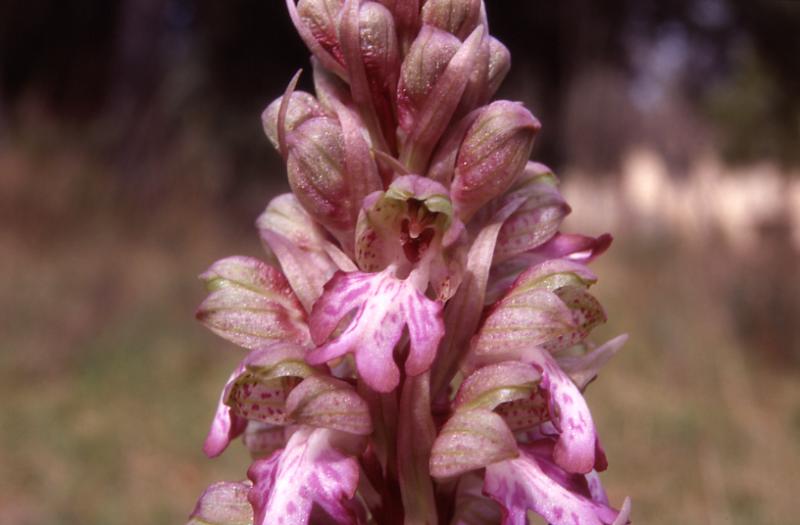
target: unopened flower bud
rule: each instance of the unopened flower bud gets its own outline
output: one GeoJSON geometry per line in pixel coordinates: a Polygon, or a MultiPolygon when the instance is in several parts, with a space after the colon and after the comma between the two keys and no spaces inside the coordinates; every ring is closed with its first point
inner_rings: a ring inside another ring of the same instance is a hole
{"type": "Polygon", "coordinates": [[[493,37],[489,37],[490,54],[487,81],[486,100],[490,99],[497,91],[505,78],[511,67],[511,54],[502,42],[493,37]]]}
{"type": "Polygon", "coordinates": [[[288,139],[289,151],[287,161],[287,169],[290,186],[300,202],[311,216],[335,234],[346,230],[352,226],[350,207],[355,203],[350,203],[347,188],[345,168],[345,153],[342,129],[338,121],[327,117],[317,117],[306,121],[292,132],[288,139]]]}
{"type": "Polygon", "coordinates": [[[488,38],[483,38],[475,57],[475,61],[472,70],[469,74],[469,78],[455,114],[456,118],[463,116],[483,105],[488,101],[488,97],[485,95],[487,91],[487,81],[489,69],[490,53],[490,46],[488,38]]]}
{"type": "Polygon", "coordinates": [[[463,40],[480,24],[482,0],[428,0],[422,8],[422,22],[444,30],[463,40]]]}
{"type": "Polygon", "coordinates": [[[396,124],[393,107],[397,87],[400,58],[394,22],[391,12],[378,2],[365,2],[359,8],[359,27],[361,58],[374,111],[380,125],[384,137],[394,139],[396,124]]]}
{"type": "Polygon", "coordinates": [[[337,35],[338,17],[343,5],[343,0],[300,0],[297,6],[297,10],[301,18],[307,25],[319,44],[339,61],[342,59],[341,52],[339,48],[337,35]]]}
{"type": "MultiPolygon", "coordinates": [[[[382,75],[386,77],[396,77],[399,66],[399,56],[394,21],[389,10],[379,3],[370,1],[362,4],[359,10],[359,26],[361,47],[363,60],[368,74],[372,72],[376,75],[382,75]]],[[[389,78],[383,78],[383,82],[389,82],[389,78]]]]}
{"type": "MultiPolygon", "coordinates": [[[[284,124],[286,133],[288,134],[309,119],[316,117],[325,116],[325,112],[319,103],[310,93],[296,91],[292,93],[288,106],[284,124]]],[[[283,97],[279,97],[268,106],[261,115],[263,129],[266,135],[275,148],[279,150],[278,127],[279,112],[283,97]]]]}
{"type": "Polygon", "coordinates": [[[420,20],[419,5],[421,0],[377,0],[382,4],[392,13],[396,26],[399,39],[403,52],[407,51],[408,47],[419,29],[420,20]]]}
{"type": "Polygon", "coordinates": [[[416,114],[452,58],[458,50],[461,44],[458,38],[447,32],[430,26],[425,26],[411,46],[402,64],[401,68],[397,99],[399,125],[405,131],[409,133],[414,124],[416,114]]]}
{"type": "Polygon", "coordinates": [[[398,102],[400,159],[411,172],[422,173],[426,171],[431,154],[454,116],[476,65],[483,40],[484,26],[479,25],[462,44],[451,34],[425,24],[401,67],[401,80],[398,89],[398,102]],[[456,42],[460,45],[457,50],[442,67],[456,42]]]}
{"type": "Polygon", "coordinates": [[[458,153],[451,192],[459,217],[466,222],[478,208],[490,200],[500,195],[509,188],[524,169],[532,148],[535,136],[540,128],[540,124],[536,118],[520,104],[507,101],[497,101],[482,109],[466,133],[458,153]]]}
{"type": "Polygon", "coordinates": [[[345,61],[339,41],[338,29],[343,0],[300,0],[296,5],[294,0],[285,0],[292,20],[301,37],[308,48],[324,66],[342,78],[346,78],[346,72],[344,67],[345,61]]]}
{"type": "Polygon", "coordinates": [[[316,117],[308,120],[295,129],[288,138],[287,168],[290,186],[300,202],[310,215],[329,230],[340,242],[347,252],[351,250],[354,242],[353,234],[360,207],[365,196],[380,188],[381,183],[365,140],[360,133],[357,116],[340,107],[339,120],[328,117],[316,117]]]}
{"type": "Polygon", "coordinates": [[[489,36],[483,40],[475,62],[475,66],[470,76],[469,82],[464,92],[457,111],[456,116],[464,115],[488,102],[495,93],[504,79],[510,68],[510,54],[503,44],[493,37],[489,36]]]}

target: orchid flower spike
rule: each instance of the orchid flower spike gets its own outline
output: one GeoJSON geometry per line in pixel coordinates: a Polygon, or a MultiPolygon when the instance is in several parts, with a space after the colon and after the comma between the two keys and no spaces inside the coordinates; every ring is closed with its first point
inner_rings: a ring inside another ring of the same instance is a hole
{"type": "Polygon", "coordinates": [[[188,523],[221,525],[382,524],[524,525],[534,513],[553,525],[619,525],[629,523],[630,501],[618,508],[610,503],[598,476],[608,465],[584,391],[600,369],[624,344],[624,335],[596,347],[589,335],[607,316],[589,288],[598,280],[586,265],[610,247],[610,234],[593,237],[561,232],[561,223],[570,210],[549,167],[528,160],[541,124],[520,102],[490,101],[510,67],[509,51],[490,34],[483,0],[287,0],[288,13],[312,56],[314,93],[295,91],[296,79],[261,115],[266,136],[284,160],[292,192],[273,198],[255,224],[267,253],[266,262],[242,255],[221,259],[200,276],[210,290],[196,317],[217,335],[246,350],[222,391],[203,451],[214,458],[240,436],[254,460],[240,481],[215,483],[202,494],[188,523]]]}

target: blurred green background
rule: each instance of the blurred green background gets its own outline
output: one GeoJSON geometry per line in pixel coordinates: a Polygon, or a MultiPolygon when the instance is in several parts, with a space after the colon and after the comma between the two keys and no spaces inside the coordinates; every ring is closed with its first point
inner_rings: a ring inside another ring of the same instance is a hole
{"type": "MultiPolygon", "coordinates": [[[[280,162],[260,131],[259,113],[308,59],[280,2],[245,0],[4,0],[0,10],[0,524],[182,523],[204,487],[218,479],[242,479],[248,462],[241,446],[233,446],[220,460],[206,460],[200,449],[219,391],[241,352],[205,331],[192,317],[204,291],[195,276],[217,259],[230,254],[261,254],[252,222],[273,195],[288,189],[280,162]]],[[[800,483],[800,110],[800,2],[775,0],[627,0],[487,1],[492,32],[511,49],[515,64],[500,96],[525,101],[545,125],[533,157],[556,168],[574,212],[564,229],[594,234],[612,230],[617,240],[595,269],[601,278],[596,290],[611,319],[595,336],[597,341],[628,331],[630,342],[587,392],[612,467],[602,476],[614,501],[633,496],[635,524],[797,524],[796,491],[800,483]]]]}

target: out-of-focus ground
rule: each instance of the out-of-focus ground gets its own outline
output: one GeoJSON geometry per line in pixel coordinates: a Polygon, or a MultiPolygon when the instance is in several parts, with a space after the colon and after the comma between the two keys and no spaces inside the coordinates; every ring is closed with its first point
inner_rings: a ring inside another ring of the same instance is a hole
{"type": "MultiPolygon", "coordinates": [[[[261,134],[258,113],[306,59],[297,37],[288,36],[283,9],[240,0],[223,3],[155,0],[108,3],[85,0],[73,11],[48,0],[26,0],[0,17],[0,524],[62,524],[182,523],[202,489],[217,479],[242,479],[249,461],[240,446],[232,446],[220,459],[206,460],[200,449],[221,387],[242,352],[204,330],[192,317],[205,292],[195,276],[215,260],[230,254],[261,255],[253,221],[272,196],[288,188],[278,160],[261,134]],[[73,25],[103,39],[101,6],[115,6],[123,58],[102,67],[105,49],[68,32],[73,25]],[[78,58],[38,43],[36,30],[57,27],[68,33],[59,42],[78,58]],[[155,41],[138,34],[163,7],[167,22],[155,41]],[[283,37],[287,53],[271,53],[283,37]],[[55,16],[44,7],[61,6],[55,16]]],[[[595,291],[610,319],[593,337],[597,342],[626,331],[631,339],[586,394],[611,463],[603,478],[613,501],[632,496],[635,524],[797,524],[796,491],[800,483],[800,251],[800,105],[791,70],[780,66],[799,42],[784,36],[800,11],[781,1],[759,9],[740,1],[613,2],[601,13],[580,0],[529,3],[509,13],[490,1],[493,32],[513,49],[515,68],[501,96],[525,100],[545,124],[534,158],[556,166],[573,211],[563,229],[596,235],[609,230],[616,236],[611,250],[593,265],[600,279],[595,291]]]]}

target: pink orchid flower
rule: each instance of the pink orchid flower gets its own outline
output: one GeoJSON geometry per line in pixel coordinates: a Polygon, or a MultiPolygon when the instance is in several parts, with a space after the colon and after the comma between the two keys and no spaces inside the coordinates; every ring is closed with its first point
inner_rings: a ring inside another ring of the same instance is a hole
{"type": "Polygon", "coordinates": [[[509,52],[490,34],[482,0],[287,0],[288,13],[312,55],[315,95],[294,90],[298,77],[261,115],[265,133],[285,161],[292,193],[273,198],[256,223],[270,262],[239,256],[219,260],[201,275],[211,293],[198,309],[197,318],[215,333],[247,351],[224,387],[204,448],[207,456],[218,456],[240,435],[254,460],[244,481],[215,483],[202,494],[188,523],[222,525],[377,524],[524,525],[534,512],[553,525],[617,525],[629,523],[630,501],[617,510],[610,504],[597,474],[608,466],[583,390],[625,341],[624,335],[596,348],[586,338],[607,317],[589,288],[597,279],[586,265],[609,247],[611,236],[589,237],[559,231],[570,209],[558,191],[558,180],[547,167],[528,160],[541,123],[518,102],[490,101],[511,66],[509,52]]]}

